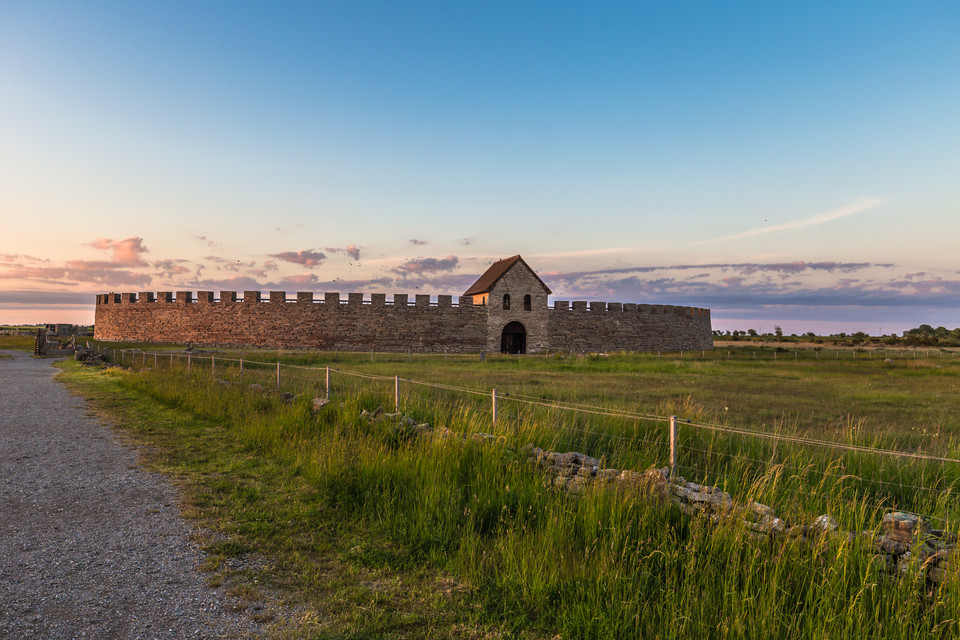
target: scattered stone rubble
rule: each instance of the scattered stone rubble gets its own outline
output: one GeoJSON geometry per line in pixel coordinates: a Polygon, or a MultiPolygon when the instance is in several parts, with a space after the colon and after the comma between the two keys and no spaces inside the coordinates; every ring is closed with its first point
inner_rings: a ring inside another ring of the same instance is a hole
{"type": "Polygon", "coordinates": [[[74,360],[89,365],[102,364],[103,362],[101,355],[89,349],[83,347],[77,346],[74,351],[74,360]]]}
{"type": "Polygon", "coordinates": [[[577,452],[558,453],[546,451],[530,444],[521,449],[530,461],[547,473],[547,485],[576,494],[583,493],[586,487],[598,482],[637,487],[652,496],[671,501],[684,513],[692,516],[703,515],[718,521],[722,518],[740,518],[751,537],[786,537],[795,539],[854,543],[858,539],[871,544],[876,553],[883,555],[890,570],[916,574],[935,584],[943,582],[957,542],[957,535],[951,532],[932,528],[928,520],[919,515],[898,511],[886,513],[883,517],[880,531],[870,530],[857,533],[840,531],[838,523],[829,514],[820,515],[809,525],[789,524],[777,516],[771,507],[755,502],[744,505],[736,503],[729,494],[716,487],[689,482],[681,477],[670,478],[669,468],[652,469],[642,473],[627,470],[601,469],[599,460],[577,452]]]}
{"type": "MultiPolygon", "coordinates": [[[[932,528],[928,520],[916,514],[898,511],[884,514],[879,531],[845,532],[840,530],[837,521],[827,514],[821,515],[808,525],[790,524],[775,515],[774,508],[755,502],[739,504],[726,492],[717,487],[688,482],[682,477],[671,477],[668,467],[641,472],[602,467],[601,460],[576,452],[550,452],[528,443],[519,452],[545,474],[545,485],[578,497],[593,485],[609,485],[644,494],[651,499],[674,503],[684,514],[708,517],[718,522],[721,518],[739,518],[752,538],[779,538],[841,543],[863,542],[871,544],[876,553],[884,556],[888,570],[915,574],[933,585],[939,585],[944,579],[955,554],[957,535],[951,532],[932,528]]],[[[491,434],[477,433],[466,436],[444,427],[435,429],[399,412],[389,413],[379,407],[373,411],[362,411],[360,418],[370,423],[392,424],[413,435],[432,435],[437,438],[504,442],[503,438],[491,434]]],[[[315,397],[313,406],[318,410],[327,402],[315,397]]]]}

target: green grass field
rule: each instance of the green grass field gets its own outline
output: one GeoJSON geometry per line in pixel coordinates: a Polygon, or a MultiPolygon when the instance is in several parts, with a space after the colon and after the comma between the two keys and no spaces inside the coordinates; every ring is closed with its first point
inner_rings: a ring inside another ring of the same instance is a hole
{"type": "Polygon", "coordinates": [[[27,351],[33,352],[35,345],[35,338],[26,336],[4,335],[0,335],[0,349],[27,351]]]}
{"type": "Polygon", "coordinates": [[[436,357],[372,354],[247,354],[241,379],[237,353],[193,354],[188,374],[180,357],[124,354],[134,371],[91,370],[66,362],[63,377],[144,446],[149,464],[177,478],[184,488],[188,515],[209,529],[210,580],[253,598],[278,596],[303,607],[294,624],[272,623],[275,637],[347,638],[380,637],[823,638],[948,638],[959,633],[960,583],[955,566],[946,584],[935,592],[914,575],[888,575],[870,551],[855,544],[802,544],[787,540],[752,541],[741,527],[683,516],[674,508],[601,487],[577,499],[545,489],[542,477],[516,452],[528,442],[557,451],[577,450],[600,458],[610,467],[643,469],[668,462],[666,422],[651,416],[676,415],[693,423],[680,425],[678,472],[689,479],[723,485],[739,500],[757,499],[791,522],[809,523],[819,513],[830,513],[848,531],[876,528],[885,509],[903,507],[935,518],[937,526],[955,530],[957,465],[704,430],[700,424],[958,458],[960,359],[948,354],[779,351],[752,346],[686,354],[543,357],[436,357]],[[477,395],[400,381],[401,409],[419,419],[463,433],[490,432],[502,437],[502,446],[417,437],[405,429],[360,421],[360,410],[394,406],[394,377],[477,390],[477,395]],[[325,366],[333,366],[331,404],[315,415],[309,401],[324,392],[325,366]],[[276,389],[276,361],[282,359],[281,388],[299,395],[288,405],[274,391],[250,391],[250,382],[276,389]],[[596,414],[557,408],[560,402],[596,407],[596,414]],[[498,389],[498,418],[492,425],[489,391],[498,389]],[[600,414],[627,410],[630,418],[600,414]]]}

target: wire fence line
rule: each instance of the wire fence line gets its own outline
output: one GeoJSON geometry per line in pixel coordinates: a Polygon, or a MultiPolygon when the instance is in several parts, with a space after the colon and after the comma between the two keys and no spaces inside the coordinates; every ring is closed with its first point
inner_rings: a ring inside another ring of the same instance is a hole
{"type": "Polygon", "coordinates": [[[471,388],[457,385],[358,372],[327,366],[308,366],[207,354],[106,349],[115,361],[128,366],[178,367],[182,370],[243,376],[247,373],[276,386],[278,392],[289,389],[322,393],[330,400],[332,389],[377,396],[388,403],[392,399],[395,412],[405,405],[443,405],[469,411],[483,422],[482,413],[488,413],[491,428],[506,429],[533,422],[550,422],[545,433],[552,448],[568,446],[605,461],[669,460],[671,472],[693,471],[701,478],[732,478],[707,463],[712,459],[725,458],[725,469],[735,462],[761,473],[780,467],[812,481],[829,479],[835,483],[851,480],[885,489],[891,504],[885,499],[870,504],[887,510],[907,506],[906,493],[925,494],[932,499],[952,492],[960,483],[960,459],[932,454],[880,448],[773,432],[765,432],[667,415],[652,414],[518,394],[471,388]],[[716,436],[763,440],[773,448],[769,455],[749,455],[750,446],[723,450],[716,436]],[[903,480],[903,460],[919,464],[920,479],[931,479],[933,486],[903,480]],[[783,447],[794,447],[821,452],[820,457],[798,456],[797,451],[783,447]],[[816,460],[818,464],[790,464],[796,460],[816,460]],[[883,478],[891,473],[897,474],[897,481],[883,478]],[[600,424],[585,422],[591,419],[604,419],[600,424]],[[830,470],[832,464],[840,464],[839,472],[830,470]],[[846,456],[835,460],[834,454],[846,456]]]}
{"type": "MultiPolygon", "coordinates": [[[[357,378],[387,382],[398,381],[414,385],[487,397],[492,395],[501,400],[508,400],[533,406],[618,418],[664,422],[673,418],[688,426],[706,430],[746,436],[765,438],[774,441],[785,442],[874,454],[960,464],[960,459],[927,454],[877,448],[791,435],[758,431],[684,419],[680,417],[627,411],[557,400],[549,400],[508,392],[498,392],[495,388],[487,391],[446,384],[350,371],[331,367],[313,367],[275,362],[266,362],[242,359],[211,356],[203,356],[210,358],[212,368],[215,362],[232,362],[266,366],[279,369],[295,369],[313,371],[324,371],[357,378]]],[[[170,353],[171,357],[191,359],[190,355],[170,353]]],[[[142,354],[146,364],[147,352],[138,352],[142,354]]],[[[283,377],[298,379],[289,375],[283,377]]]]}

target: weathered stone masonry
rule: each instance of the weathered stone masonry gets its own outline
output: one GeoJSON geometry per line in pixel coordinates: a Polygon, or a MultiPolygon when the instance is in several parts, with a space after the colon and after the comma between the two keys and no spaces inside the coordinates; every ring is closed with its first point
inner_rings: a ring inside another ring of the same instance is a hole
{"type": "Polygon", "coordinates": [[[338,293],[327,293],[317,300],[312,292],[301,292],[289,299],[286,292],[273,291],[263,300],[259,291],[245,291],[240,301],[235,292],[221,291],[218,299],[210,291],[188,292],[98,294],[96,302],[95,338],[108,341],[177,343],[209,346],[364,351],[462,353],[485,350],[539,353],[549,350],[578,351],[636,351],[713,348],[710,313],[708,309],[655,305],[559,301],[548,307],[548,288],[518,256],[497,262],[464,296],[439,295],[434,303],[428,295],[396,294],[388,301],[385,294],[350,293],[344,301],[338,293]],[[507,343],[504,332],[522,333],[520,341],[507,343]]]}

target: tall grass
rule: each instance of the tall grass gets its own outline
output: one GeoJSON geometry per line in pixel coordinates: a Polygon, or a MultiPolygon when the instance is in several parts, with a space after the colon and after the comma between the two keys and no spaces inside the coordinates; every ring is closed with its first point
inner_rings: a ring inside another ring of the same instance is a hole
{"type": "MultiPolygon", "coordinates": [[[[891,575],[865,539],[832,540],[753,539],[739,524],[683,516],[673,507],[632,492],[598,484],[578,498],[546,488],[541,474],[518,452],[527,441],[553,450],[577,450],[602,458],[604,466],[639,469],[665,464],[666,430],[662,421],[569,414],[550,407],[530,406],[507,408],[492,426],[487,397],[461,398],[423,388],[404,395],[404,412],[464,436],[487,431],[498,439],[425,438],[396,423],[360,420],[360,411],[382,405],[392,409],[392,385],[381,381],[345,378],[333,389],[332,404],[314,414],[308,392],[286,405],[276,393],[254,392],[246,386],[257,377],[268,387],[274,372],[246,370],[244,384],[224,386],[199,367],[188,374],[181,370],[124,374],[123,383],[140,393],[223,426],[252,452],[287,465],[315,489],[318,499],[338,516],[359,521],[384,547],[398,549],[391,562],[453,572],[472,584],[485,612],[509,634],[539,633],[574,638],[771,638],[948,638],[959,634],[960,584],[954,567],[945,586],[932,590],[916,572],[891,575]]],[[[903,506],[953,522],[957,472],[941,465],[825,450],[681,427],[681,472],[725,487],[742,500],[755,499],[776,508],[780,515],[803,523],[826,511],[850,531],[876,529],[884,507],[903,506]],[[879,479],[899,478],[894,484],[856,482],[852,473],[879,479]]],[[[844,425],[846,439],[882,446],[894,444],[895,435],[865,434],[855,420],[844,425]]],[[[694,419],[714,420],[716,415],[691,403],[690,394],[676,399],[694,419]]],[[[320,387],[305,376],[300,388],[312,392],[320,387]]],[[[557,371],[545,366],[536,377],[557,371]]],[[[786,418],[782,430],[797,429],[786,418]]],[[[325,516],[305,510],[304,518],[325,516]]],[[[671,414],[676,406],[659,405],[671,414]]]]}

